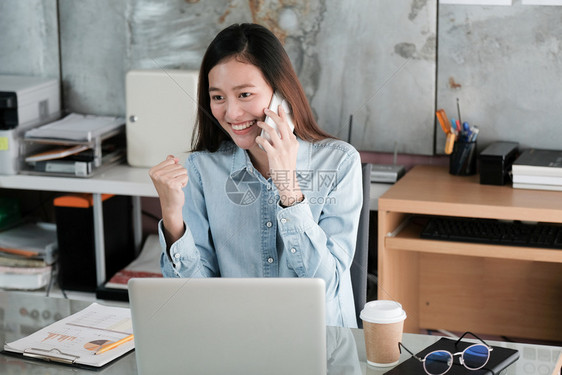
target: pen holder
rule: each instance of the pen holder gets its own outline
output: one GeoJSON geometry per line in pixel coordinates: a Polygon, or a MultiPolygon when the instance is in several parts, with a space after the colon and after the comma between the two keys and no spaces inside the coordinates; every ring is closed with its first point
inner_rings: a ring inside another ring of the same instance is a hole
{"type": "Polygon", "coordinates": [[[456,141],[454,145],[453,150],[450,156],[449,169],[450,174],[465,176],[476,174],[477,149],[477,142],[456,141]]]}

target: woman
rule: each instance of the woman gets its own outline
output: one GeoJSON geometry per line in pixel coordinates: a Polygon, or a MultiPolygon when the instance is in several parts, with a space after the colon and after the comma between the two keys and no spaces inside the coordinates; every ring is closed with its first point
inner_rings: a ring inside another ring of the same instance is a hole
{"type": "Polygon", "coordinates": [[[168,277],[311,277],[324,279],[326,283],[327,325],[357,327],[350,276],[362,199],[360,156],[350,144],[332,138],[317,126],[305,95],[283,46],[269,30],[256,24],[235,24],[221,31],[210,44],[202,61],[198,90],[199,110],[193,151],[186,160],[185,169],[173,155],[149,171],[160,198],[162,213],[159,232],[164,251],[161,260],[163,274],[168,277]],[[279,105],[279,114],[267,109],[275,90],[288,101],[295,128],[292,133],[287,123],[288,115],[279,105]],[[263,122],[267,114],[276,123],[279,133],[263,122]],[[269,135],[270,141],[260,135],[263,129],[269,135]]]}

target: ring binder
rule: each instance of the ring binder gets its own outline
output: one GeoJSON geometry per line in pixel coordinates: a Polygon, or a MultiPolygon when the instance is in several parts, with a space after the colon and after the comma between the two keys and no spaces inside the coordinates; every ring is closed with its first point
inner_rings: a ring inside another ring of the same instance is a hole
{"type": "Polygon", "coordinates": [[[42,349],[38,348],[30,348],[23,351],[23,355],[25,356],[48,361],[58,362],[68,364],[74,364],[80,357],[76,355],[65,353],[56,348],[49,350],[42,349]],[[56,352],[59,354],[47,354],[52,352],[56,352]],[[62,356],[68,357],[66,358],[62,356]]]}

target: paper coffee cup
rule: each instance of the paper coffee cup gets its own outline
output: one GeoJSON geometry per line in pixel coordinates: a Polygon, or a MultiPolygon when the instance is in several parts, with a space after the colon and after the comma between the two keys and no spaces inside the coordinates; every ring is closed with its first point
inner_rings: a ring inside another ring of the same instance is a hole
{"type": "Polygon", "coordinates": [[[369,365],[380,367],[384,367],[396,365],[399,361],[400,353],[398,345],[402,338],[404,320],[406,319],[406,313],[403,309],[401,304],[397,302],[388,300],[377,300],[366,303],[360,315],[363,322],[367,359],[369,365]]]}

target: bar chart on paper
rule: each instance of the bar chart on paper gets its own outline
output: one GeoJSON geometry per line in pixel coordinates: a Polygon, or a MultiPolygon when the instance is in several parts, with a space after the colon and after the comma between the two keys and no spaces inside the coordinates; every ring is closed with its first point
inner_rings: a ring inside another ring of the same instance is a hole
{"type": "Polygon", "coordinates": [[[82,364],[97,367],[102,366],[123,355],[134,348],[134,341],[129,339],[133,336],[130,309],[121,307],[113,307],[92,303],[90,306],[68,317],[58,321],[22,339],[4,345],[5,350],[44,360],[62,362],[72,364],[82,364]],[[103,349],[111,346],[110,350],[103,349]],[[116,343],[121,345],[115,346],[116,343]]]}

